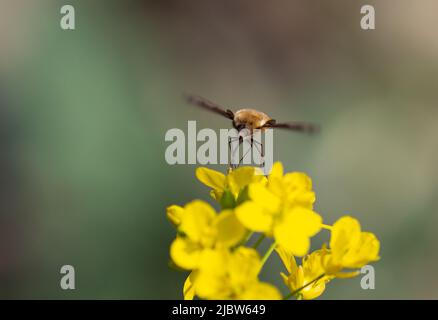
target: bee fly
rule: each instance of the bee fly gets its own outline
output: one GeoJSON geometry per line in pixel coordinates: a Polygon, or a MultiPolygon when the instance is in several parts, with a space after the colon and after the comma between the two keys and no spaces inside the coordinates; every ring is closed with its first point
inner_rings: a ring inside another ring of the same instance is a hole
{"type": "MultiPolygon", "coordinates": [[[[319,130],[318,126],[309,123],[301,122],[279,122],[260,111],[248,108],[240,109],[235,112],[229,109],[226,109],[210,101],[199,96],[191,95],[187,95],[186,98],[189,103],[223,116],[231,120],[233,127],[239,132],[239,146],[245,138],[249,136],[251,148],[254,146],[261,146],[257,148],[263,160],[264,154],[264,149],[262,143],[253,139],[253,134],[255,130],[260,130],[263,132],[265,129],[272,128],[288,129],[289,130],[311,134],[318,132],[319,130]],[[248,132],[246,136],[241,134],[245,129],[248,132]]],[[[231,139],[228,142],[230,148],[231,143],[231,139]]],[[[243,160],[240,159],[239,164],[243,160]]]]}

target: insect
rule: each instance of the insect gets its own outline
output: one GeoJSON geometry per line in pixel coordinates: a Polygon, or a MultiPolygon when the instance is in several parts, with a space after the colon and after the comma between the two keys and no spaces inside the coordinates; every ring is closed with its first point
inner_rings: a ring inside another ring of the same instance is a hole
{"type": "MultiPolygon", "coordinates": [[[[312,134],[319,131],[319,127],[314,124],[303,122],[279,122],[262,112],[254,109],[246,108],[240,109],[234,112],[232,110],[224,108],[202,97],[194,95],[186,95],[186,98],[189,103],[213,112],[231,120],[233,127],[239,132],[239,146],[245,138],[250,137],[250,143],[252,148],[255,145],[260,146],[259,152],[262,158],[264,157],[264,151],[263,144],[252,137],[255,130],[259,130],[264,131],[265,129],[272,128],[286,129],[294,131],[312,134]],[[247,134],[240,134],[240,133],[247,130],[247,134]]],[[[229,147],[231,143],[231,140],[229,140],[229,147]]],[[[238,162],[240,163],[242,159],[238,162]]]]}

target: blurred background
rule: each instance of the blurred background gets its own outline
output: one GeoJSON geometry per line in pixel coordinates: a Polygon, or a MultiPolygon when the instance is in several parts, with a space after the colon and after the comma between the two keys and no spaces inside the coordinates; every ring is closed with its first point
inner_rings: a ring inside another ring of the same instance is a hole
{"type": "MultiPolygon", "coordinates": [[[[357,217],[365,230],[373,231],[381,241],[381,261],[375,264],[376,290],[361,290],[359,278],[333,281],[320,299],[438,299],[438,231],[438,165],[438,37],[438,4],[435,0],[411,1],[288,0],[88,1],[24,1],[2,0],[0,4],[0,298],[180,299],[185,274],[169,267],[168,248],[176,233],[165,218],[165,207],[171,204],[183,204],[195,198],[209,199],[208,192],[194,177],[194,165],[169,166],[164,160],[166,130],[173,128],[187,129],[187,120],[197,120],[198,128],[228,128],[227,120],[187,105],[181,97],[183,92],[199,94],[230,108],[251,107],[263,110],[277,119],[310,121],[321,124],[322,134],[311,137],[285,131],[275,132],[275,159],[283,162],[287,170],[304,171],[312,177],[317,195],[317,209],[329,224],[346,213],[357,217]],[[62,291],[59,286],[61,265],[72,264],[76,271],[76,291],[62,291]],[[65,31],[60,28],[60,7],[69,3],[76,8],[76,31],[65,31]],[[366,3],[376,8],[376,31],[363,31],[360,27],[360,7],[366,3]]],[[[284,290],[278,272],[281,267],[276,257],[270,260],[261,277],[277,284],[284,290]]],[[[314,249],[330,236],[324,233],[312,242],[314,249]]]]}

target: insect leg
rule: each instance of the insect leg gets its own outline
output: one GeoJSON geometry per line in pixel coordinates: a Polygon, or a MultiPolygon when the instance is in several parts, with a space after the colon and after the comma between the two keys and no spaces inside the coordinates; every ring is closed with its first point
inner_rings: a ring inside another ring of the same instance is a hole
{"type": "Polygon", "coordinates": [[[236,151],[238,151],[243,141],[242,137],[238,136],[240,137],[229,137],[228,143],[229,143],[230,156],[229,163],[229,168],[233,169],[237,168],[240,164],[240,160],[237,164],[233,164],[232,161],[234,158],[236,151]],[[232,150],[231,143],[235,141],[236,141],[237,138],[239,141],[239,142],[237,146],[234,150],[232,150]]]}
{"type": "Polygon", "coordinates": [[[264,155],[264,147],[263,143],[260,142],[254,139],[252,139],[251,143],[253,144],[254,142],[254,145],[259,153],[261,157],[261,162],[260,167],[263,168],[264,168],[265,164],[264,155]],[[259,147],[260,145],[260,149],[259,147]]]}
{"type": "Polygon", "coordinates": [[[252,140],[252,136],[251,134],[251,138],[250,142],[251,140],[250,144],[250,148],[244,153],[246,154],[243,154],[239,161],[239,166],[240,164],[245,157],[248,153],[249,152],[252,150],[252,145],[253,147],[252,140]]]}

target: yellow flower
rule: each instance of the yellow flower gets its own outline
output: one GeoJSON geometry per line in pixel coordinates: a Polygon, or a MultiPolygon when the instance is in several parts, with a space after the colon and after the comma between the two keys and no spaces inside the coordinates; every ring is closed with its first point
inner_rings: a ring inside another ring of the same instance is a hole
{"type": "Polygon", "coordinates": [[[236,208],[236,216],[243,225],[252,231],[263,232],[270,236],[274,236],[276,242],[296,256],[304,256],[308,252],[310,245],[310,238],[320,231],[322,224],[322,220],[321,216],[312,210],[315,199],[315,195],[312,189],[312,184],[310,178],[304,174],[295,172],[283,175],[283,169],[281,163],[276,162],[268,178],[267,184],[259,183],[251,183],[248,187],[248,195],[250,200],[243,203],[236,208]]]}
{"type": "Polygon", "coordinates": [[[274,300],[282,298],[279,292],[274,286],[267,283],[259,281],[258,276],[259,270],[261,263],[259,256],[256,250],[244,247],[241,247],[231,252],[227,250],[210,250],[204,255],[194,284],[196,295],[202,298],[209,299],[237,299],[241,300],[248,299],[255,299],[274,300]]]}
{"type": "Polygon", "coordinates": [[[313,252],[302,259],[302,266],[297,266],[294,256],[284,248],[278,247],[276,250],[280,257],[289,274],[280,273],[284,282],[288,287],[292,293],[298,291],[302,298],[306,300],[314,299],[320,296],[325,291],[325,284],[332,278],[324,275],[325,271],[322,265],[322,259],[326,253],[325,249],[318,250],[313,252]]]}
{"type": "Polygon", "coordinates": [[[306,174],[299,172],[283,173],[283,167],[280,162],[276,162],[273,166],[270,174],[268,178],[268,189],[275,195],[290,206],[301,206],[312,210],[316,197],[315,194],[312,190],[312,181],[306,174]]]}
{"type": "Polygon", "coordinates": [[[228,248],[233,246],[239,242],[244,236],[246,232],[245,228],[240,224],[232,210],[224,210],[219,214],[206,202],[200,200],[196,200],[187,204],[181,212],[180,223],[178,229],[182,235],[177,236],[171,245],[170,254],[172,259],[176,265],[182,268],[191,270],[197,268],[206,249],[219,248],[228,248]]]}
{"type": "Polygon", "coordinates": [[[204,299],[281,299],[280,293],[275,286],[259,280],[258,275],[263,266],[275,248],[288,272],[279,274],[290,291],[286,299],[292,296],[308,300],[317,298],[325,291],[326,283],[335,278],[346,278],[358,275],[360,268],[368,263],[379,259],[380,242],[373,233],[363,232],[359,222],[354,218],[347,216],[342,217],[332,226],[323,225],[321,216],[313,210],[315,199],[311,179],[303,173],[295,172],[285,174],[281,163],[276,162],[267,178],[253,167],[241,167],[226,174],[205,168],[197,168],[196,175],[201,182],[212,188],[211,194],[221,205],[222,211],[218,213],[206,202],[199,200],[192,201],[184,206],[172,205],[167,208],[167,217],[177,229],[177,237],[171,244],[170,255],[174,264],[179,267],[191,271],[184,284],[183,297],[188,300],[197,297],[204,299]],[[265,236],[273,237],[275,241],[266,252],[262,262],[256,249],[241,246],[243,238],[249,234],[248,230],[263,233],[255,246],[259,245],[265,236]],[[308,254],[310,246],[310,239],[323,227],[331,230],[331,237],[328,248],[324,243],[321,249],[308,254]],[[301,265],[297,265],[296,256],[302,257],[301,265]]]}
{"type": "Polygon", "coordinates": [[[324,262],[325,267],[328,274],[336,274],[336,276],[341,276],[337,273],[344,268],[357,269],[371,262],[379,260],[379,256],[380,242],[373,233],[367,232],[362,232],[359,221],[349,216],[344,216],[335,223],[331,229],[330,250],[330,255],[327,256],[324,262]]]}
{"type": "Polygon", "coordinates": [[[229,191],[234,201],[236,201],[241,191],[249,184],[255,182],[262,182],[267,180],[257,168],[247,166],[245,167],[240,167],[232,171],[226,176],[220,172],[204,167],[200,167],[196,169],[196,177],[204,184],[214,189],[210,193],[215,200],[220,201],[225,192],[229,191]]]}

